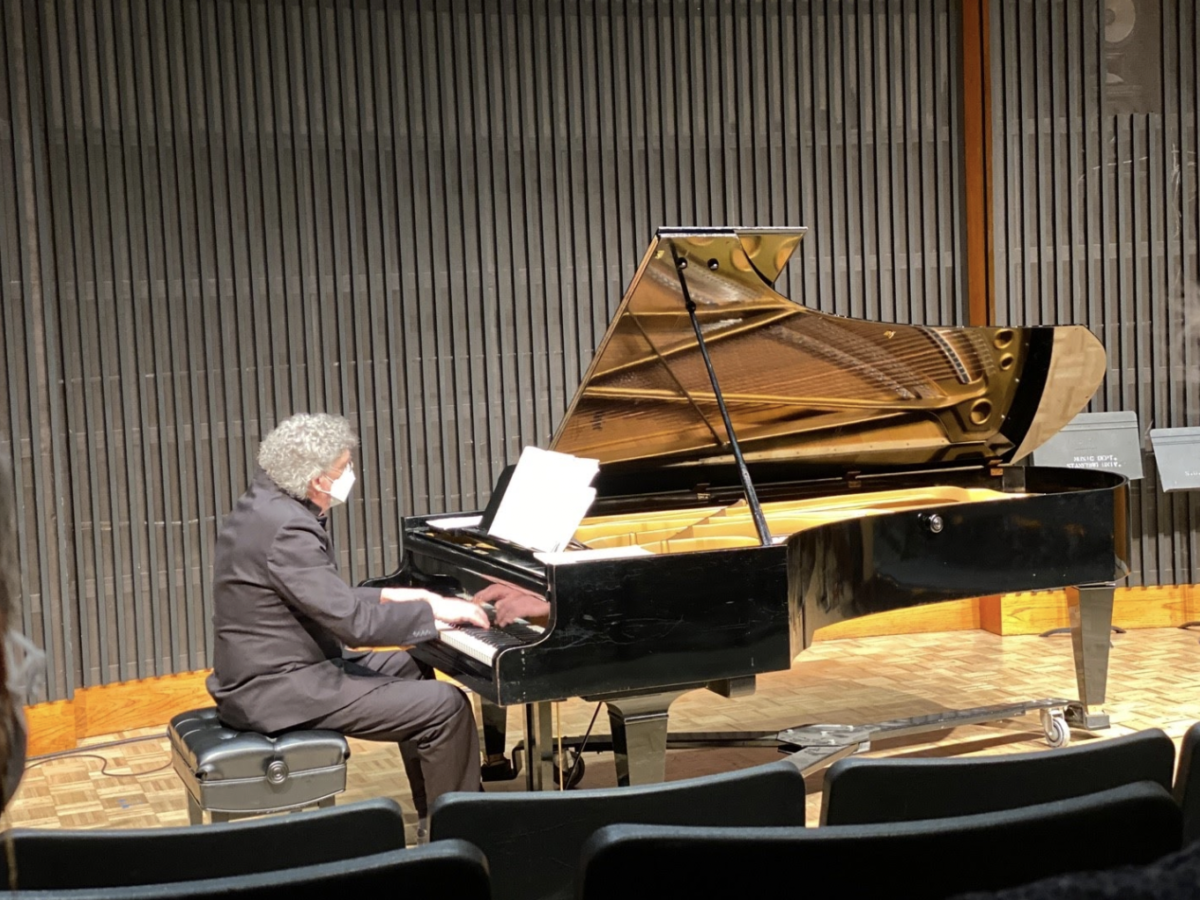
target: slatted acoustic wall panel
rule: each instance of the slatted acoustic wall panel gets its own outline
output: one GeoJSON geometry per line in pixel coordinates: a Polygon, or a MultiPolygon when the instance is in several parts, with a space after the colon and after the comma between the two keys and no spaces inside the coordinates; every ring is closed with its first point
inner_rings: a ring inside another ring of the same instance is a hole
{"type": "MultiPolygon", "coordinates": [[[[991,29],[993,74],[994,205],[998,319],[1011,324],[1087,323],[1105,343],[1110,364],[1106,380],[1091,410],[1136,410],[1141,429],[1200,425],[1200,273],[1197,269],[1197,89],[1200,84],[1200,15],[1191,0],[993,0],[991,29]]],[[[1195,493],[1163,494],[1146,438],[1145,479],[1134,483],[1132,502],[1134,567],[1129,584],[1191,584],[1200,580],[1199,517],[1195,493]]]]}
{"type": "Polygon", "coordinates": [[[0,413],[20,495],[25,628],[52,651],[51,699],[85,686],[205,667],[210,639],[210,569],[217,525],[248,481],[258,440],[281,418],[300,409],[344,410],[362,432],[359,486],[335,528],[348,579],[383,574],[397,566],[401,514],[478,508],[504,464],[552,434],[655,227],[676,224],[810,225],[783,289],[822,309],[899,321],[961,323],[958,0],[873,2],[607,2],[175,0],[10,0],[0,6],[0,273],[4,295],[0,413]]]}

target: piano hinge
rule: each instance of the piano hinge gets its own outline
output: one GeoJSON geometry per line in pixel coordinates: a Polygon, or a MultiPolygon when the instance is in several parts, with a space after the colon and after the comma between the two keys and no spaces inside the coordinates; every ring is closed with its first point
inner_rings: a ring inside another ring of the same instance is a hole
{"type": "Polygon", "coordinates": [[[858,471],[847,471],[844,476],[847,487],[855,489],[862,487],[861,482],[859,477],[861,473],[858,471]]]}
{"type": "Polygon", "coordinates": [[[1000,466],[993,468],[993,477],[999,477],[1002,491],[1013,493],[1023,493],[1026,489],[1026,470],[1024,466],[1000,466]]]}
{"type": "Polygon", "coordinates": [[[708,501],[712,499],[712,495],[709,491],[710,483],[700,483],[693,486],[693,491],[698,501],[708,501]]]}

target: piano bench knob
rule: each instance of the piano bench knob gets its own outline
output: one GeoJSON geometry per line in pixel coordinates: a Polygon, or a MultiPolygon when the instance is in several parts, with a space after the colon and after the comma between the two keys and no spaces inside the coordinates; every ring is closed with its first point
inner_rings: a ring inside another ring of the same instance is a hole
{"type": "Polygon", "coordinates": [[[943,518],[939,514],[934,513],[930,514],[922,514],[921,519],[923,523],[931,533],[937,534],[942,532],[945,526],[943,518]]]}
{"type": "Polygon", "coordinates": [[[280,760],[274,760],[268,765],[266,773],[267,780],[270,784],[278,786],[282,784],[287,780],[289,773],[288,767],[284,761],[280,760]]]}

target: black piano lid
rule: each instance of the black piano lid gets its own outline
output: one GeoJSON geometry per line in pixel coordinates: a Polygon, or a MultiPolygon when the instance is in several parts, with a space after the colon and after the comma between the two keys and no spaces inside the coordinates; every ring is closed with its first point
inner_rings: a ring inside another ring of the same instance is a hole
{"type": "Polygon", "coordinates": [[[731,458],[723,424],[685,305],[671,251],[686,259],[688,285],[737,438],[749,463],[779,462],[807,468],[870,471],[1007,463],[1021,459],[1049,438],[1084,408],[1103,378],[1107,362],[1102,344],[1086,327],[940,327],[879,323],[813,311],[778,294],[773,286],[807,229],[729,227],[725,228],[662,228],[655,235],[551,444],[551,449],[597,460],[610,473],[730,463],[731,458]]]}

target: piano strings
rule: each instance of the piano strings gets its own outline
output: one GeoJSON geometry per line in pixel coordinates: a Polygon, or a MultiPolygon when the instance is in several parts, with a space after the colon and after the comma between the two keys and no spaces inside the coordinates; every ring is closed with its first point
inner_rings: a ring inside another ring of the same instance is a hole
{"type": "MultiPolygon", "coordinates": [[[[586,519],[576,533],[576,539],[591,549],[633,546],[658,554],[755,545],[757,541],[749,509],[742,501],[727,507],[708,507],[637,516],[615,516],[586,519]]],[[[979,488],[934,487],[865,493],[843,498],[822,498],[764,503],[762,507],[773,536],[780,538],[833,521],[955,503],[982,502],[1010,500],[1024,495],[979,488]]]]}

